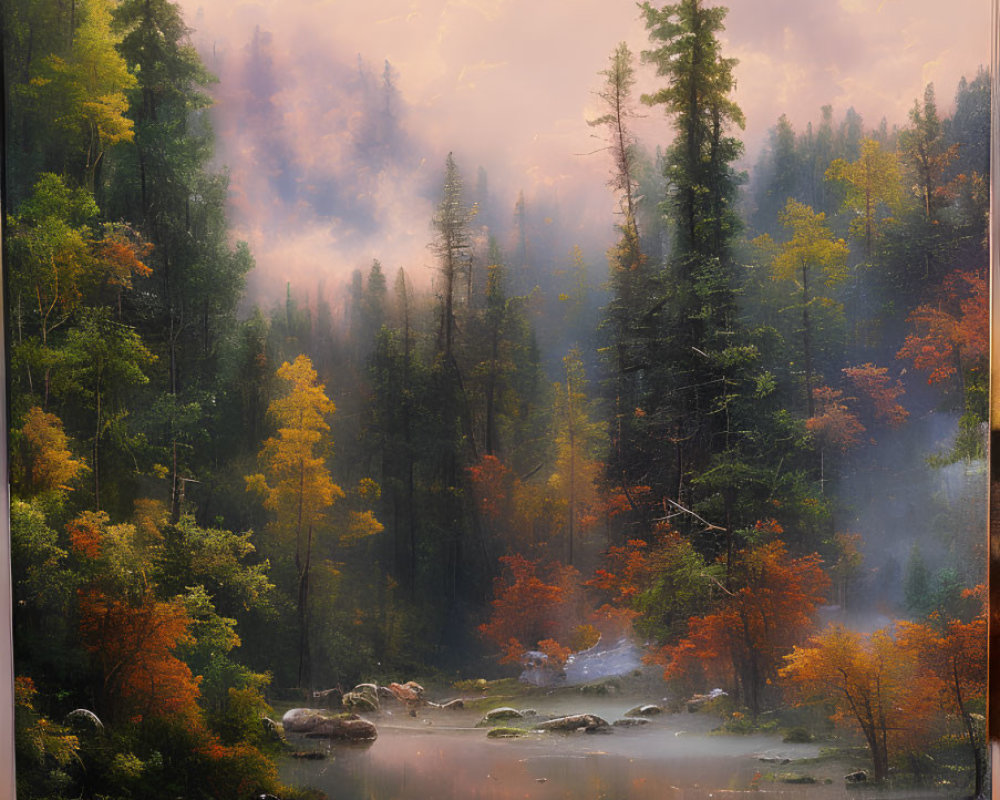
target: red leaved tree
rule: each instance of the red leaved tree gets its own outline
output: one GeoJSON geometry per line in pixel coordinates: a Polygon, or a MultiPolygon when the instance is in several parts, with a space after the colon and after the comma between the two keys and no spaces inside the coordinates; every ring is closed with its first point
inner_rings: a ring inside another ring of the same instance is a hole
{"type": "Polygon", "coordinates": [[[94,657],[101,675],[100,710],[112,720],[139,719],[148,716],[166,716],[197,717],[198,679],[193,676],[189,667],[173,653],[178,646],[192,642],[188,629],[191,621],[182,602],[176,599],[168,602],[156,600],[150,593],[137,604],[107,596],[96,588],[80,592],[79,605],[81,638],[85,647],[94,657]]]}
{"type": "Polygon", "coordinates": [[[859,400],[869,407],[870,415],[875,421],[887,424],[894,429],[905,421],[909,413],[897,400],[906,392],[900,380],[891,378],[886,367],[879,367],[869,362],[859,366],[845,368],[842,370],[848,382],[858,394],[859,400]]]}
{"type": "Polygon", "coordinates": [[[915,368],[928,373],[928,384],[947,383],[957,379],[963,390],[971,372],[984,373],[989,356],[988,288],[985,270],[970,272],[956,270],[945,277],[932,302],[918,306],[907,318],[911,330],[896,358],[912,360],[915,368]]]}
{"type": "Polygon", "coordinates": [[[689,677],[722,684],[734,692],[755,718],[764,705],[765,687],[776,679],[783,658],[812,627],[814,610],[824,601],[830,582],[820,565],[820,557],[815,554],[799,557],[790,557],[783,542],[776,540],[760,546],[740,551],[730,574],[730,587],[724,587],[721,605],[714,612],[690,618],[687,636],[674,646],[664,647],[654,658],[665,665],[665,678],[689,677]]]}
{"type": "Polygon", "coordinates": [[[537,648],[543,641],[551,652],[556,652],[557,639],[568,641],[569,633],[576,616],[571,606],[572,588],[579,576],[571,566],[554,565],[546,581],[538,575],[539,564],[518,554],[500,558],[505,568],[503,575],[495,579],[491,615],[487,622],[479,626],[480,635],[500,648],[502,652],[501,663],[517,663],[526,651],[537,648]]]}
{"type": "MultiPolygon", "coordinates": [[[[925,622],[898,622],[899,638],[902,645],[909,648],[920,667],[939,682],[941,690],[938,699],[945,712],[957,718],[961,724],[972,754],[975,771],[975,797],[981,796],[985,774],[985,732],[970,705],[985,698],[987,678],[987,610],[983,608],[975,618],[968,622],[956,619],[949,620],[941,630],[925,622]]],[[[972,590],[966,590],[965,597],[978,596],[985,600],[985,587],[981,585],[972,590]]]]}

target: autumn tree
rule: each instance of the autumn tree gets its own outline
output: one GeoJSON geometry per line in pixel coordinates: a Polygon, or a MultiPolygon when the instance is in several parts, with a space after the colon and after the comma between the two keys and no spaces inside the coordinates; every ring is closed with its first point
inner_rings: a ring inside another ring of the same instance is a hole
{"type": "Polygon", "coordinates": [[[840,158],[831,163],[826,173],[827,180],[840,182],[846,189],[844,207],[855,215],[850,225],[851,234],[863,240],[866,261],[871,264],[874,254],[874,247],[889,213],[899,208],[902,199],[901,176],[898,159],[895,153],[883,150],[877,139],[867,138],[862,141],[858,158],[853,163],[840,158]]]}
{"type": "Polygon", "coordinates": [[[835,305],[834,301],[820,292],[829,292],[847,279],[848,247],[842,239],[835,238],[825,223],[825,214],[817,213],[807,206],[790,198],[779,216],[782,225],[791,232],[790,238],[778,247],[772,263],[774,278],[780,281],[793,282],[800,293],[801,329],[806,403],[809,417],[813,416],[815,408],[813,394],[815,320],[810,312],[820,305],[835,305]]]}
{"type": "Polygon", "coordinates": [[[814,624],[813,615],[825,598],[830,582],[820,565],[818,555],[791,557],[780,539],[739,551],[734,571],[729,576],[729,587],[718,585],[722,594],[720,607],[714,612],[691,618],[686,637],[677,643],[663,648],[656,657],[665,667],[665,677],[672,678],[701,674],[710,680],[717,680],[730,687],[755,718],[766,703],[766,689],[777,677],[783,658],[814,624]]]}
{"type": "Polygon", "coordinates": [[[9,219],[9,252],[12,258],[12,271],[15,309],[19,333],[23,335],[25,306],[34,310],[38,318],[33,320],[45,345],[53,329],[63,324],[82,300],[86,291],[95,283],[90,249],[92,234],[89,225],[99,212],[91,192],[70,186],[62,176],[44,172],[33,186],[32,194],[21,204],[16,215],[9,219]]]}
{"type": "Polygon", "coordinates": [[[625,621],[641,635],[650,638],[661,645],[674,643],[684,636],[691,618],[708,612],[717,593],[717,583],[724,575],[720,564],[706,564],[691,542],[661,522],[651,543],[638,539],[630,539],[623,545],[613,545],[608,548],[601,566],[597,568],[587,585],[597,592],[604,602],[598,609],[596,617],[613,622],[625,621]]]}
{"type": "Polygon", "coordinates": [[[285,362],[278,370],[277,375],[286,385],[285,394],[271,403],[269,410],[278,427],[277,436],[266,440],[259,456],[269,475],[258,474],[247,477],[247,487],[263,494],[265,507],[274,513],[274,527],[280,543],[292,546],[296,576],[296,599],[299,656],[298,681],[300,686],[309,686],[309,581],[312,564],[314,537],[322,533],[327,511],[345,494],[333,480],[326,463],[329,426],[326,419],[335,410],[308,357],[301,355],[291,363],[285,362]]]}
{"type": "MultiPolygon", "coordinates": [[[[979,797],[983,789],[986,771],[985,736],[981,718],[972,709],[985,699],[987,678],[986,644],[987,640],[987,622],[985,609],[981,609],[970,622],[959,619],[942,620],[938,617],[926,622],[898,622],[900,644],[909,650],[921,669],[939,682],[941,707],[959,720],[967,740],[974,764],[974,796],[979,797]]],[[[984,586],[965,592],[966,596],[978,595],[981,600],[985,595],[984,586]]]]}
{"type": "Polygon", "coordinates": [[[539,575],[539,563],[528,559],[518,553],[500,558],[505,569],[504,574],[495,579],[491,613],[488,621],[479,626],[479,634],[502,651],[501,663],[517,663],[526,651],[537,648],[543,642],[557,642],[557,637],[566,640],[569,626],[568,587],[578,576],[575,570],[555,563],[550,567],[548,580],[539,575]]]}
{"type": "Polygon", "coordinates": [[[981,456],[984,447],[978,426],[987,418],[987,362],[989,350],[988,327],[988,290],[985,272],[956,270],[947,275],[935,292],[935,299],[916,307],[906,319],[910,328],[897,359],[912,361],[914,368],[928,374],[927,383],[955,391],[960,396],[964,412],[960,422],[959,437],[953,450],[953,457],[972,458],[981,456]]]}
{"type": "Polygon", "coordinates": [[[89,590],[80,597],[80,630],[84,645],[97,661],[101,677],[99,707],[111,720],[140,719],[145,716],[188,715],[197,712],[198,682],[187,665],[175,655],[176,648],[188,641],[190,620],[180,600],[160,601],[149,595],[136,604],[108,596],[97,590],[89,590]]]}
{"type": "Polygon", "coordinates": [[[46,56],[41,78],[31,84],[33,101],[48,112],[65,141],[71,144],[71,151],[79,166],[79,176],[89,191],[94,192],[98,182],[98,174],[107,149],[118,143],[131,141],[134,135],[133,121],[127,116],[128,102],[126,94],[135,84],[136,80],[116,47],[120,40],[112,29],[112,3],[108,0],[83,0],[73,7],[79,22],[71,36],[72,47],[65,56],[54,53],[46,56]]]}
{"type": "Polygon", "coordinates": [[[840,626],[832,626],[802,646],[797,646],[786,657],[779,674],[791,698],[800,704],[823,702],[833,705],[835,722],[856,726],[863,735],[872,759],[875,780],[882,781],[888,777],[890,760],[893,755],[916,744],[934,707],[934,700],[940,687],[938,680],[920,674],[916,659],[892,632],[884,629],[866,635],[840,626]]]}
{"type": "Polygon", "coordinates": [[[906,392],[901,380],[891,378],[886,367],[881,367],[869,362],[858,366],[844,368],[842,371],[847,381],[858,394],[859,398],[868,408],[870,418],[894,428],[902,424],[910,414],[898,399],[906,392]]]}
{"type": "Polygon", "coordinates": [[[55,415],[34,406],[27,413],[24,423],[19,432],[23,442],[20,480],[15,485],[26,498],[38,494],[63,494],[71,489],[70,483],[87,468],[82,460],[74,458],[61,420],[55,415]]]}

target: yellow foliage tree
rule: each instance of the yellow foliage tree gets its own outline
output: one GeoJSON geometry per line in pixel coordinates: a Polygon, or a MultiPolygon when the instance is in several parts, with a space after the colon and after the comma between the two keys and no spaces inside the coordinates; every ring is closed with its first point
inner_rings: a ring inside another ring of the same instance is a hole
{"type": "Polygon", "coordinates": [[[818,302],[832,303],[817,293],[816,284],[821,283],[830,289],[844,282],[848,276],[847,262],[849,250],[843,239],[835,238],[825,222],[825,214],[817,213],[809,206],[790,198],[778,218],[791,235],[790,239],[776,248],[766,235],[757,241],[763,248],[773,252],[772,273],[775,280],[794,283],[801,296],[803,351],[808,414],[811,418],[814,414],[813,387],[813,326],[809,309],[818,302]]]}
{"type": "Polygon", "coordinates": [[[840,158],[832,162],[825,175],[826,179],[843,183],[846,189],[845,208],[857,214],[850,227],[851,233],[864,241],[866,260],[871,263],[874,244],[882,224],[886,218],[885,210],[895,212],[901,206],[903,198],[901,169],[896,154],[882,149],[878,141],[868,138],[861,143],[859,158],[852,163],[840,158]]]}
{"type": "Polygon", "coordinates": [[[27,411],[24,423],[20,430],[24,443],[24,488],[29,495],[70,491],[70,482],[87,467],[83,461],[74,459],[69,447],[69,440],[64,431],[62,422],[56,415],[44,411],[37,405],[27,411]]]}
{"type": "MultiPolygon", "coordinates": [[[[274,529],[285,543],[294,542],[294,556],[297,578],[297,612],[299,627],[299,685],[305,685],[309,678],[309,647],[308,626],[309,580],[314,537],[335,502],[345,496],[341,487],[334,483],[324,457],[329,445],[327,416],[335,412],[335,405],[327,396],[308,357],[300,355],[291,363],[286,362],[277,370],[277,376],[288,385],[285,394],[272,402],[268,409],[278,426],[277,436],[266,440],[259,455],[267,473],[247,476],[248,489],[263,494],[265,507],[274,513],[274,529]]],[[[355,527],[346,535],[355,537],[358,532],[355,527]]]]}
{"type": "Polygon", "coordinates": [[[134,135],[133,122],[127,115],[128,103],[126,92],[135,86],[136,81],[116,47],[120,40],[112,31],[112,0],[82,0],[78,6],[81,22],[74,33],[72,49],[67,60],[50,55],[44,76],[35,81],[35,89],[39,100],[55,111],[55,121],[71,135],[80,136],[84,159],[84,173],[87,187],[93,192],[97,172],[107,147],[117,143],[131,141],[134,135]]]}

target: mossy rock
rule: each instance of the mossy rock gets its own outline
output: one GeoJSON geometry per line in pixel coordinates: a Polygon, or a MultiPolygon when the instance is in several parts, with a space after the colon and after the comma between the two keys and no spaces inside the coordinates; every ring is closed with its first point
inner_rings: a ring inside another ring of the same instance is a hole
{"type": "Polygon", "coordinates": [[[788,743],[810,743],[814,741],[815,737],[806,729],[802,727],[794,727],[787,730],[783,738],[783,742],[788,743]]]}
{"type": "Polygon", "coordinates": [[[487,731],[487,738],[495,739],[516,738],[526,736],[528,732],[523,729],[511,727],[497,727],[487,731]]]}
{"type": "Polygon", "coordinates": [[[795,784],[814,784],[818,783],[817,779],[813,776],[794,773],[781,773],[776,776],[776,780],[784,783],[795,784]]]}
{"type": "Polygon", "coordinates": [[[580,692],[584,694],[603,696],[618,694],[622,688],[621,680],[616,677],[611,678],[592,683],[585,684],[580,687],[580,692]]]}

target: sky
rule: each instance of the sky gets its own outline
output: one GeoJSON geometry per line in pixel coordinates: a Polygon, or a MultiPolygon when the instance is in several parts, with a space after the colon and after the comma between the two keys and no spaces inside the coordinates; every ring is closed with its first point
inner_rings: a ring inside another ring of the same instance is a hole
{"type": "MultiPolygon", "coordinates": [[[[213,88],[219,162],[231,171],[232,217],[237,237],[249,240],[259,266],[251,288],[269,294],[290,279],[299,287],[334,286],[378,257],[391,272],[404,265],[416,276],[432,274],[431,219],[447,153],[453,151],[468,186],[474,185],[483,166],[498,219],[510,220],[519,190],[530,207],[551,212],[565,242],[579,243],[596,261],[614,236],[614,202],[607,185],[610,163],[587,120],[602,113],[595,96],[613,49],[624,40],[635,54],[648,46],[638,7],[632,0],[180,0],[196,44],[220,83],[213,88]],[[392,92],[381,89],[388,60],[392,92]]],[[[751,166],[778,116],[784,112],[798,131],[818,118],[821,105],[832,104],[836,120],[852,105],[868,126],[901,124],[926,83],[934,82],[941,110],[948,111],[959,79],[988,64],[990,0],[730,0],[723,41],[725,56],[738,58],[736,100],[745,113],[746,168],[751,166]]],[[[642,108],[635,128],[646,146],[667,145],[673,136],[669,121],[658,108],[642,108]]],[[[654,90],[659,82],[650,66],[640,66],[638,91],[654,90]]]]}

